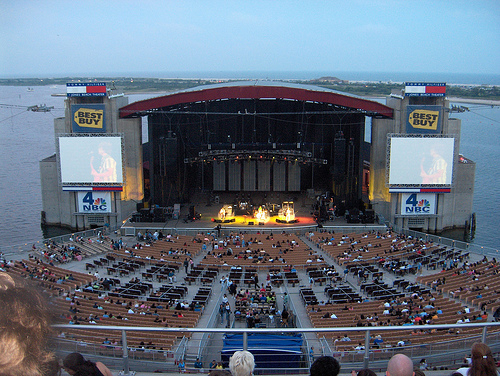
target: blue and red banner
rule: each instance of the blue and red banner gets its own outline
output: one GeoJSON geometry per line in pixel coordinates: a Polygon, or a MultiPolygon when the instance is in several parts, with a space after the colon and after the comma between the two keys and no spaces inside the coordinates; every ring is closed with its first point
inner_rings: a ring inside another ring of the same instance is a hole
{"type": "Polygon", "coordinates": [[[402,188],[392,187],[390,188],[389,189],[389,193],[449,193],[451,192],[451,188],[402,188]]]}
{"type": "Polygon", "coordinates": [[[405,82],[405,96],[427,96],[431,97],[444,96],[446,95],[446,83],[433,83],[411,82],[405,82]]]}
{"type": "Polygon", "coordinates": [[[78,97],[99,96],[106,96],[106,82],[97,82],[95,83],[67,83],[67,97],[78,97]]]}

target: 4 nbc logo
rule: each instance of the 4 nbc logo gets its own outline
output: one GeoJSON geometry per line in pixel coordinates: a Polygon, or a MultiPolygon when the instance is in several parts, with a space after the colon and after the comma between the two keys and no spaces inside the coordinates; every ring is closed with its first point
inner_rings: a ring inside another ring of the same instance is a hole
{"type": "Polygon", "coordinates": [[[415,194],[411,194],[407,199],[405,203],[405,213],[408,214],[429,214],[431,209],[431,205],[429,201],[428,200],[424,198],[418,201],[417,199],[417,195],[415,194]]]}
{"type": "Polygon", "coordinates": [[[92,192],[88,192],[84,197],[82,201],[83,201],[83,210],[89,212],[103,211],[107,211],[108,210],[107,205],[107,203],[105,199],[101,197],[99,197],[95,199],[93,198],[93,194],[92,192]]]}

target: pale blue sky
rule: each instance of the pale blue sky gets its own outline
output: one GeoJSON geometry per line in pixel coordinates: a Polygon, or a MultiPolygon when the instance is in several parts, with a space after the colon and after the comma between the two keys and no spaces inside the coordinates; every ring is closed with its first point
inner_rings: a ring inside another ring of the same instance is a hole
{"type": "Polygon", "coordinates": [[[500,0],[470,0],[464,1],[414,0],[284,1],[158,1],[150,0],[136,1],[120,0],[50,1],[0,0],[0,77],[19,76],[25,77],[77,75],[125,75],[141,72],[150,73],[180,71],[331,71],[333,76],[338,71],[398,72],[433,72],[500,74],[500,0]]]}

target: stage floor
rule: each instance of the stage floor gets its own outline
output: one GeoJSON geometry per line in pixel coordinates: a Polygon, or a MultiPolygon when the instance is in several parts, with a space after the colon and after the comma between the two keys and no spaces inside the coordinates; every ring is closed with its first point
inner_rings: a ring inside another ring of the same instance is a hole
{"type": "MultiPolygon", "coordinates": [[[[123,228],[135,228],[137,233],[140,229],[160,230],[161,229],[193,229],[207,230],[216,228],[219,224],[224,229],[246,229],[256,231],[260,229],[314,228],[318,226],[313,217],[313,205],[316,200],[305,197],[295,197],[293,201],[296,221],[291,223],[277,223],[278,216],[271,216],[268,221],[263,223],[249,215],[238,215],[234,217],[234,222],[220,223],[218,215],[223,205],[232,203],[232,197],[228,195],[228,197],[218,197],[219,204],[214,203],[204,197],[198,197],[189,204],[185,204],[181,206],[181,212],[179,220],[169,219],[164,222],[132,222],[129,220],[124,223],[123,228]],[[194,220],[188,220],[189,206],[194,206],[196,214],[199,214],[200,219],[194,220]]],[[[331,227],[340,228],[364,227],[370,230],[375,229],[385,229],[385,226],[376,224],[351,223],[347,223],[344,217],[338,217],[331,220],[322,222],[321,225],[327,228],[331,227]]]]}

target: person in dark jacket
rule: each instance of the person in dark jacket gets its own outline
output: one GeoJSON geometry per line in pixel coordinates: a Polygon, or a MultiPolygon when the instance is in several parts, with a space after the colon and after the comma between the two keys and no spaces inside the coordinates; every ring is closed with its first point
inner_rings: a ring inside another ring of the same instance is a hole
{"type": "Polygon", "coordinates": [[[111,372],[104,364],[100,362],[94,363],[88,360],[85,360],[83,356],[79,353],[71,353],[64,359],[63,363],[63,367],[70,375],[75,376],[113,376],[111,372]]]}

